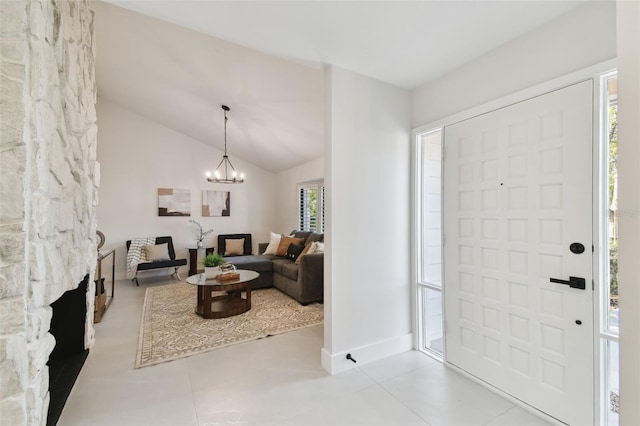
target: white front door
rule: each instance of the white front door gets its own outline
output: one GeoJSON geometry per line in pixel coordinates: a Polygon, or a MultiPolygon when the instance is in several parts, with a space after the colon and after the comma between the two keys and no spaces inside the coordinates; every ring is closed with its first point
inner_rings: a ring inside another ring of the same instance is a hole
{"type": "Polygon", "coordinates": [[[444,192],[444,286],[446,329],[446,361],[460,368],[565,423],[582,426],[593,424],[594,395],[592,269],[592,81],[587,81],[534,98],[449,126],[445,128],[444,192]],[[586,289],[573,288],[566,284],[549,282],[552,278],[569,282],[570,277],[584,278],[586,289]]]}

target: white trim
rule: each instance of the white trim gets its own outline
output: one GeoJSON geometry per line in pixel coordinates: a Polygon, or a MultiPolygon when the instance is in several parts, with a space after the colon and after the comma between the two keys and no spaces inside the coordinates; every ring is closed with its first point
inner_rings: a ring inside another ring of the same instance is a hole
{"type": "Polygon", "coordinates": [[[410,255],[412,260],[410,270],[411,300],[412,304],[411,309],[413,329],[414,331],[413,348],[421,351],[423,327],[420,311],[422,308],[421,298],[418,294],[418,280],[421,254],[420,239],[419,235],[421,230],[419,213],[421,212],[419,196],[422,190],[420,175],[421,167],[420,168],[421,158],[420,135],[412,129],[411,140],[411,154],[413,159],[412,163],[411,180],[411,251],[410,255]]]}
{"type": "MultiPolygon", "coordinates": [[[[424,235],[421,216],[424,211],[423,198],[422,175],[424,171],[422,161],[422,137],[439,132],[442,144],[444,129],[439,126],[418,132],[412,130],[412,174],[411,189],[412,193],[411,224],[412,228],[411,237],[411,244],[412,250],[411,254],[412,264],[411,270],[412,322],[417,333],[414,333],[414,348],[442,362],[446,345],[444,333],[444,301],[442,297],[443,321],[443,354],[425,350],[424,329],[422,318],[423,310],[421,288],[426,287],[438,291],[443,295],[441,286],[422,282],[422,239],[424,235]]],[[[441,179],[440,195],[442,195],[443,188],[441,179]]],[[[443,160],[441,151],[441,178],[443,160]]],[[[440,220],[440,228],[442,231],[442,214],[440,220]]],[[[443,261],[442,257],[440,264],[442,269],[443,261]]],[[[441,198],[441,213],[442,211],[442,196],[441,198]]]]}
{"type": "Polygon", "coordinates": [[[608,79],[618,74],[616,68],[600,73],[594,80],[594,122],[593,133],[594,137],[593,158],[593,215],[594,219],[593,228],[594,241],[593,262],[594,292],[594,310],[596,321],[594,321],[594,363],[597,369],[594,376],[594,418],[603,425],[608,413],[609,397],[606,393],[606,387],[608,371],[607,363],[608,355],[604,353],[604,346],[605,340],[619,342],[619,338],[606,327],[608,320],[604,311],[604,306],[609,304],[609,295],[605,285],[609,280],[609,272],[608,191],[608,157],[608,109],[607,88],[604,82],[608,79]]]}
{"type": "Polygon", "coordinates": [[[377,342],[364,346],[354,348],[334,354],[329,353],[324,347],[321,351],[321,366],[332,375],[355,368],[356,367],[413,349],[413,334],[409,333],[404,335],[398,336],[377,342]],[[351,354],[357,363],[351,361],[346,359],[346,354],[351,354]]]}
{"type": "Polygon", "coordinates": [[[413,129],[412,134],[422,133],[430,129],[441,127],[443,128],[452,124],[478,116],[494,110],[557,90],[580,82],[588,79],[592,79],[616,67],[616,61],[612,59],[560,77],[514,93],[465,110],[460,112],[423,125],[413,129]]]}

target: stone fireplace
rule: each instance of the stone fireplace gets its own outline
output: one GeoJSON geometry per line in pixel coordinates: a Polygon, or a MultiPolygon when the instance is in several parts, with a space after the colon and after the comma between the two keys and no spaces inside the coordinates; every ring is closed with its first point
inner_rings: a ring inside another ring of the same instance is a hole
{"type": "Polygon", "coordinates": [[[52,304],[68,291],[77,288],[87,276],[88,290],[84,293],[86,313],[82,328],[82,344],[86,350],[93,344],[93,277],[96,260],[96,211],[99,168],[96,158],[97,129],[96,120],[95,48],[92,11],[87,0],[16,0],[0,2],[0,84],[2,99],[0,106],[0,274],[0,417],[5,425],[45,425],[49,400],[49,357],[56,343],[51,332],[52,304]]]}

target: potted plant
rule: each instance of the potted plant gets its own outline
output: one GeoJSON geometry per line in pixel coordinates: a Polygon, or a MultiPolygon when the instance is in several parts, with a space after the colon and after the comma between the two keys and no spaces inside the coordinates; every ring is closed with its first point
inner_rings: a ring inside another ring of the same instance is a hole
{"type": "Polygon", "coordinates": [[[223,257],[218,253],[213,253],[205,256],[202,262],[205,267],[205,278],[215,278],[219,271],[219,267],[224,261],[223,257]]]}
{"type": "Polygon", "coordinates": [[[207,231],[203,231],[203,229],[200,223],[190,218],[189,222],[193,223],[196,227],[197,248],[201,248],[204,246],[203,241],[204,237],[213,232],[213,228],[207,231]]]}

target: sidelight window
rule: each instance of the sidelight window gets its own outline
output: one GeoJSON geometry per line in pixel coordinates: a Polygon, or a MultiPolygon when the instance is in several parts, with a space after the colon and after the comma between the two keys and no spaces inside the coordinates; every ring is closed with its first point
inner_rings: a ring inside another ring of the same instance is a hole
{"type": "Polygon", "coordinates": [[[442,184],[442,129],[435,129],[417,135],[416,144],[416,190],[415,199],[417,240],[416,245],[417,276],[418,304],[419,346],[421,350],[439,358],[443,356],[444,344],[442,297],[442,212],[441,206],[442,184]]]}
{"type": "Polygon", "coordinates": [[[601,77],[601,121],[602,125],[601,152],[601,196],[600,211],[602,212],[600,245],[603,249],[600,263],[601,267],[600,318],[600,344],[601,364],[600,368],[601,386],[601,401],[602,425],[619,425],[619,318],[618,283],[618,258],[617,253],[618,229],[617,225],[618,213],[617,142],[617,74],[613,72],[601,77]]]}

